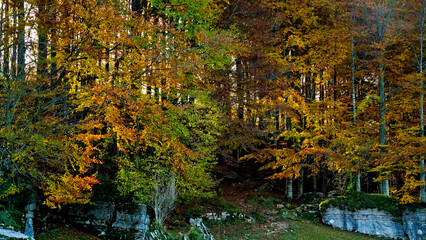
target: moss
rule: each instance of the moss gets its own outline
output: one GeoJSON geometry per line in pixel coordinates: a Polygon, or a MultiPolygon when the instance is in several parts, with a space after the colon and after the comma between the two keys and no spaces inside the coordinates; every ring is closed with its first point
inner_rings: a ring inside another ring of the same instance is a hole
{"type": "Polygon", "coordinates": [[[405,211],[409,211],[413,212],[419,209],[426,209],[426,204],[425,202],[421,203],[423,202],[417,202],[415,203],[411,203],[401,204],[400,207],[401,205],[401,210],[405,211]]]}
{"type": "Polygon", "coordinates": [[[331,207],[336,207],[342,209],[347,209],[351,211],[354,211],[362,209],[376,209],[387,212],[396,217],[401,216],[400,202],[395,198],[383,195],[377,194],[369,194],[362,192],[357,192],[353,191],[355,192],[350,192],[345,196],[335,198],[331,199],[321,202],[319,206],[320,211],[323,211],[331,207]]]}

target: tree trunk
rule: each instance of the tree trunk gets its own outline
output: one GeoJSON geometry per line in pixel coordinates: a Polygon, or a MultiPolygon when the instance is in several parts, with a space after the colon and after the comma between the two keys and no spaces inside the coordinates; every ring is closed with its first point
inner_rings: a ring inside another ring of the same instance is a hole
{"type": "Polygon", "coordinates": [[[291,177],[286,179],[286,192],[287,190],[286,195],[287,199],[288,199],[292,200],[293,198],[293,178],[291,177]]]}
{"type": "MultiPolygon", "coordinates": [[[[353,120],[355,131],[355,137],[357,137],[356,126],[357,122],[357,118],[356,114],[357,110],[356,101],[355,77],[355,61],[354,38],[353,27],[354,29],[353,22],[355,21],[354,16],[353,9],[353,5],[351,8],[351,75],[352,95],[353,115],[353,120]]],[[[361,191],[361,179],[360,174],[361,176],[360,167],[360,163],[359,158],[357,158],[356,165],[357,165],[356,184],[356,191],[361,191]]]]}
{"type": "Polygon", "coordinates": [[[299,196],[303,194],[304,180],[304,170],[302,167],[300,171],[299,183],[298,190],[298,194],[299,196]]]}
{"type": "MultiPolygon", "coordinates": [[[[382,64],[379,64],[380,73],[379,84],[379,91],[380,103],[379,107],[380,125],[379,136],[380,134],[380,149],[381,155],[383,158],[386,152],[386,148],[385,146],[387,142],[386,139],[386,129],[385,112],[386,114],[385,103],[386,99],[385,98],[385,86],[384,82],[385,68],[382,64]]],[[[382,194],[389,196],[389,183],[388,176],[389,175],[385,174],[385,180],[382,181],[382,194]]]]}
{"type": "MultiPolygon", "coordinates": [[[[424,23],[426,12],[426,0],[423,1],[423,6],[422,11],[420,17],[419,25],[420,33],[420,42],[419,40],[420,45],[419,68],[420,74],[421,72],[420,89],[425,90],[423,78],[424,77],[423,68],[423,43],[424,23]]],[[[424,94],[421,90],[420,95],[420,135],[423,139],[425,137],[424,120],[424,94]]],[[[421,202],[426,202],[426,187],[425,183],[426,177],[426,173],[422,170],[420,173],[420,179],[423,183],[423,184],[420,188],[420,198],[421,202]]],[[[425,165],[425,156],[421,156],[420,166],[423,170],[424,169],[425,165]]]]}
{"type": "Polygon", "coordinates": [[[26,74],[25,73],[25,54],[26,50],[25,41],[25,15],[24,2],[25,1],[21,0],[18,5],[19,15],[18,21],[19,27],[18,25],[19,33],[18,37],[19,39],[18,48],[17,71],[17,75],[18,79],[24,79],[26,74]]]}
{"type": "Polygon", "coordinates": [[[29,195],[27,199],[27,204],[25,207],[25,214],[26,220],[24,234],[32,238],[34,238],[34,227],[33,223],[35,212],[37,208],[37,193],[34,186],[28,191],[30,191],[29,195]]]}
{"type": "Polygon", "coordinates": [[[12,49],[12,53],[10,61],[10,74],[12,78],[12,79],[16,79],[17,75],[17,48],[18,40],[16,30],[18,27],[18,22],[17,18],[16,7],[17,3],[15,2],[14,1],[11,7],[12,7],[12,12],[14,12],[14,14],[12,14],[12,26],[13,32],[12,30],[10,34],[12,39],[12,46],[11,44],[12,49]]]}
{"type": "MultiPolygon", "coordinates": [[[[4,12],[4,7],[2,3],[0,6],[0,43],[2,43],[3,39],[3,24],[4,26],[3,22],[4,20],[3,16],[4,12]]],[[[1,60],[2,56],[2,51],[0,51],[0,72],[2,69],[2,64],[1,60]]],[[[0,44],[0,47],[4,48],[4,44],[2,47],[0,44]]]]}
{"type": "MultiPolygon", "coordinates": [[[[39,23],[37,27],[38,39],[38,48],[37,69],[37,75],[39,79],[44,79],[48,76],[47,69],[47,33],[46,29],[42,20],[40,19],[39,23]]],[[[42,16],[44,15],[46,10],[46,6],[44,6],[44,3],[40,3],[38,7],[39,14],[42,16]]]]}
{"type": "MultiPolygon", "coordinates": [[[[379,131],[380,139],[380,150],[382,158],[386,152],[386,148],[385,145],[387,144],[386,135],[387,135],[386,128],[386,121],[385,117],[386,113],[385,82],[385,67],[382,62],[379,62],[379,92],[380,102],[379,109],[380,127],[379,131]]],[[[384,0],[382,0],[382,3],[381,3],[383,11],[380,11],[379,16],[379,22],[377,26],[378,31],[377,34],[377,44],[383,44],[384,37],[389,23],[392,16],[392,13],[396,3],[396,0],[392,0],[388,2],[384,0]],[[389,10],[385,13],[385,9],[389,10]]],[[[382,181],[382,194],[389,195],[389,176],[385,173],[385,180],[382,181]]],[[[379,59],[382,59],[384,56],[384,50],[379,50],[379,59]]]]}
{"type": "Polygon", "coordinates": [[[243,71],[243,62],[241,58],[237,58],[236,63],[236,72],[237,70],[236,79],[236,85],[237,105],[238,103],[237,110],[237,116],[239,120],[243,121],[244,119],[244,113],[243,94],[243,88],[242,84],[244,76],[243,71]]]}
{"type": "Polygon", "coordinates": [[[4,51],[3,64],[3,74],[5,78],[6,82],[10,79],[9,70],[10,70],[9,61],[10,54],[9,43],[10,37],[8,33],[10,25],[10,21],[8,16],[9,10],[9,2],[10,1],[6,0],[4,4],[5,14],[4,30],[3,33],[4,33],[3,40],[4,51]]]}
{"type": "Polygon", "coordinates": [[[56,53],[56,48],[57,38],[53,30],[51,35],[50,52],[50,57],[51,61],[50,68],[50,79],[51,83],[50,84],[52,89],[55,88],[58,83],[57,82],[57,66],[55,61],[56,53]]]}
{"type": "Polygon", "coordinates": [[[317,190],[317,175],[315,174],[314,173],[312,177],[313,181],[313,191],[316,192],[317,192],[318,188],[317,190]]]}

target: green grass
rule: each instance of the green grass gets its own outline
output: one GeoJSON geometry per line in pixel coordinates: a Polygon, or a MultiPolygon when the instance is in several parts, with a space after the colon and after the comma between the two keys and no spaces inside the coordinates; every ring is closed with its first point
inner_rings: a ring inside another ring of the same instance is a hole
{"type": "Polygon", "coordinates": [[[303,221],[284,220],[289,224],[288,228],[275,232],[271,225],[259,224],[238,223],[230,225],[221,225],[213,226],[209,228],[217,240],[240,240],[244,239],[257,240],[378,240],[383,238],[379,238],[357,233],[344,231],[320,224],[303,221]]]}
{"type": "Polygon", "coordinates": [[[297,240],[295,239],[316,240],[371,240],[382,239],[375,237],[369,236],[362,234],[344,231],[327,226],[321,224],[307,223],[309,222],[292,221],[289,228],[287,232],[282,235],[284,238],[281,239],[292,239],[297,240]]]}

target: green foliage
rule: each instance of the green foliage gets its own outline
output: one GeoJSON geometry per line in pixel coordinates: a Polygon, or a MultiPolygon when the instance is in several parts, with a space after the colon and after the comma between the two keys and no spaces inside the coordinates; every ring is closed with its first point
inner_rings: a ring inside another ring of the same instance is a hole
{"type": "Polygon", "coordinates": [[[346,194],[348,195],[326,200],[322,202],[319,206],[320,210],[323,211],[331,207],[336,207],[342,209],[347,209],[351,211],[354,211],[362,209],[376,209],[388,212],[389,213],[396,217],[401,216],[400,203],[396,198],[383,195],[379,194],[368,194],[368,193],[352,191],[346,194]]]}
{"type": "Polygon", "coordinates": [[[204,240],[204,235],[199,228],[195,227],[192,227],[188,233],[185,235],[191,240],[204,240]]]}
{"type": "Polygon", "coordinates": [[[159,0],[151,0],[151,2],[155,8],[159,9],[163,14],[173,20],[177,28],[182,30],[191,37],[195,37],[200,30],[208,28],[218,15],[214,15],[215,12],[211,11],[210,8],[214,1],[208,0],[173,0],[169,1],[159,0]]]}
{"type": "MultiPolygon", "coordinates": [[[[122,144],[123,154],[117,157],[118,170],[117,175],[117,183],[121,192],[125,194],[133,194],[142,201],[149,201],[148,197],[154,186],[152,180],[155,174],[161,172],[171,172],[175,173],[177,191],[182,198],[190,198],[196,196],[211,195],[208,191],[214,184],[209,172],[216,162],[215,154],[217,137],[221,128],[220,115],[214,105],[208,105],[203,94],[198,93],[196,103],[178,106],[166,104],[163,108],[151,106],[158,114],[146,119],[141,115],[138,122],[144,133],[136,133],[135,141],[122,144]]],[[[137,129],[133,130],[142,131],[137,129]]]]}
{"type": "MultiPolygon", "coordinates": [[[[24,215],[22,211],[25,205],[26,196],[27,192],[26,191],[23,191],[7,196],[1,199],[0,200],[0,225],[4,228],[11,228],[16,231],[22,231],[24,228],[24,215]]],[[[1,186],[4,187],[4,185],[1,186]]]]}
{"type": "Polygon", "coordinates": [[[22,231],[24,227],[23,214],[21,211],[14,209],[3,209],[3,207],[1,207],[0,214],[0,227],[6,229],[12,228],[13,230],[18,231],[22,231]]]}

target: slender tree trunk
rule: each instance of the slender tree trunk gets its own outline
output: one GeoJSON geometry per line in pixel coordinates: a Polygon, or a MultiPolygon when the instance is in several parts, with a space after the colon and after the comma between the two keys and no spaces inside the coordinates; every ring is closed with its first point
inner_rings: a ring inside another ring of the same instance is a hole
{"type": "Polygon", "coordinates": [[[337,81],[337,71],[335,67],[333,77],[333,86],[334,84],[333,91],[333,97],[334,101],[337,101],[338,96],[337,81]]]}
{"type": "Polygon", "coordinates": [[[19,2],[18,9],[19,13],[18,22],[18,30],[19,28],[18,37],[19,41],[18,45],[17,74],[18,79],[24,79],[25,77],[25,54],[26,50],[25,41],[25,16],[24,1],[22,0],[19,2]]]}
{"type": "MultiPolygon", "coordinates": [[[[3,4],[1,4],[0,9],[0,47],[2,48],[6,46],[2,45],[1,44],[3,40],[3,23],[4,19],[3,16],[4,12],[4,8],[3,4]]],[[[2,51],[0,51],[0,71],[2,71],[2,60],[1,62],[2,56],[2,51]]]]}
{"type": "MultiPolygon", "coordinates": [[[[385,70],[386,68],[382,62],[379,62],[379,92],[380,102],[379,109],[380,127],[379,131],[380,139],[380,148],[381,156],[384,157],[386,150],[385,144],[387,144],[386,135],[387,135],[386,128],[386,121],[385,117],[386,113],[385,82],[385,70]]],[[[388,1],[382,0],[381,5],[382,9],[379,13],[379,22],[377,26],[378,31],[377,34],[377,42],[379,45],[384,44],[384,38],[387,28],[392,17],[392,13],[396,3],[396,0],[392,0],[388,1]],[[387,10],[387,12],[384,11],[387,10]]],[[[389,176],[385,173],[385,180],[382,181],[382,194],[389,195],[389,176]]],[[[384,50],[379,50],[380,52],[378,57],[381,59],[384,57],[384,50]]]]}
{"type": "MultiPolygon", "coordinates": [[[[24,0],[20,0],[17,5],[19,14],[18,19],[18,31],[17,35],[18,39],[17,60],[17,70],[16,74],[18,80],[23,80],[25,77],[25,54],[26,50],[25,41],[25,27],[26,23],[25,16],[24,0]]],[[[27,199],[27,204],[25,208],[26,214],[25,234],[30,237],[34,238],[34,231],[33,222],[35,211],[37,208],[37,193],[34,185],[30,185],[30,193],[27,199]]]]}
{"type": "MultiPolygon", "coordinates": [[[[424,95],[422,92],[420,95],[420,103],[421,101],[420,108],[420,116],[421,114],[420,120],[421,132],[421,136],[422,138],[425,137],[424,120],[424,95]]],[[[423,170],[420,174],[420,181],[424,182],[420,189],[420,196],[421,202],[426,202],[426,187],[425,183],[426,177],[426,172],[424,171],[423,170]]],[[[423,155],[421,159],[420,164],[421,169],[424,169],[425,167],[425,156],[423,155]]],[[[423,78],[421,81],[421,89],[425,90],[423,80],[423,78]]]]}
{"type": "Polygon", "coordinates": [[[10,52],[10,48],[9,43],[10,37],[9,35],[10,21],[8,16],[9,12],[9,1],[5,0],[4,4],[5,14],[3,37],[4,54],[3,61],[3,74],[7,83],[10,78],[9,72],[10,68],[9,64],[10,52]]]}
{"type": "Polygon", "coordinates": [[[317,192],[318,189],[317,184],[317,175],[315,174],[312,176],[313,180],[313,191],[316,192],[317,192]]]}
{"type": "Polygon", "coordinates": [[[243,94],[243,88],[242,84],[244,76],[243,71],[243,62],[241,58],[237,58],[236,67],[237,74],[236,79],[236,88],[237,102],[238,106],[237,107],[237,116],[239,120],[244,120],[244,113],[243,94]]]}
{"type": "Polygon", "coordinates": [[[12,6],[11,4],[13,14],[12,15],[12,27],[13,31],[11,31],[12,43],[12,53],[10,63],[10,74],[14,80],[17,76],[17,50],[18,39],[17,38],[17,33],[16,29],[18,28],[18,23],[16,11],[16,7],[17,3],[15,2],[13,2],[12,6]]]}
{"type": "Polygon", "coordinates": [[[304,168],[301,168],[300,172],[299,183],[298,190],[298,194],[299,196],[303,194],[304,186],[304,174],[305,176],[304,168]]]}
{"type": "MultiPolygon", "coordinates": [[[[286,179],[287,200],[288,199],[292,200],[294,198],[293,191],[293,176],[286,179]]],[[[287,57],[287,53],[288,54],[285,46],[285,42],[286,36],[283,35],[285,34],[280,34],[281,46],[281,51],[282,57],[283,59],[287,57]]],[[[291,117],[285,117],[284,120],[285,127],[285,131],[291,131],[292,127],[292,124],[291,117]]],[[[288,25],[287,21],[286,20],[285,26],[287,29],[288,25]]],[[[287,77],[289,77],[287,72],[287,77]]]]}
{"type": "MultiPolygon", "coordinates": [[[[420,135],[423,139],[425,137],[424,118],[424,95],[423,90],[425,90],[423,78],[424,77],[423,68],[423,43],[424,23],[426,11],[426,0],[423,1],[423,5],[422,12],[420,18],[420,22],[419,27],[420,31],[420,39],[419,44],[420,42],[419,70],[421,74],[420,87],[421,90],[420,95],[420,131],[421,131],[420,135]]],[[[420,198],[421,202],[426,202],[426,187],[425,182],[426,178],[426,174],[424,171],[420,171],[420,179],[423,183],[423,184],[420,188],[420,198]]],[[[420,163],[420,166],[423,170],[425,166],[425,156],[422,156],[420,163]]]]}
{"type": "Polygon", "coordinates": [[[57,65],[55,61],[56,55],[56,49],[57,39],[56,35],[53,30],[51,34],[50,51],[50,57],[51,61],[50,68],[50,79],[51,83],[50,84],[52,89],[55,88],[58,83],[57,82],[57,65]]]}
{"type": "MultiPolygon", "coordinates": [[[[13,114],[10,108],[12,104],[13,100],[13,86],[10,75],[10,35],[10,27],[11,23],[9,13],[10,5],[8,0],[4,0],[4,11],[5,19],[4,17],[3,45],[4,49],[3,66],[3,70],[4,82],[6,86],[6,95],[4,100],[3,98],[3,103],[5,115],[4,117],[5,121],[5,126],[9,127],[10,135],[10,139],[12,139],[12,124],[13,114]]],[[[12,153],[12,145],[11,143],[9,148],[8,146],[8,154],[12,153]]]]}
{"type": "MultiPolygon", "coordinates": [[[[354,21],[353,5],[351,8],[351,74],[352,94],[353,115],[353,119],[354,127],[356,130],[357,118],[356,114],[357,110],[356,99],[355,78],[355,54],[354,45],[355,45],[353,32],[354,26],[353,24],[355,20],[354,21]]],[[[356,163],[357,167],[356,182],[356,191],[361,191],[361,179],[360,175],[361,175],[359,158],[357,158],[356,163]]],[[[355,129],[355,137],[357,137],[357,133],[355,129]]]]}
{"type": "Polygon", "coordinates": [[[12,56],[10,56],[10,74],[12,78],[12,79],[16,79],[17,74],[16,73],[16,67],[17,63],[16,61],[17,57],[16,56],[18,55],[17,50],[18,39],[17,35],[18,23],[18,17],[16,9],[17,3],[12,1],[12,6],[11,4],[12,11],[13,13],[11,18],[12,22],[12,29],[11,33],[12,43],[12,56]]]}
{"type": "Polygon", "coordinates": [[[288,199],[292,200],[293,198],[293,179],[294,178],[290,177],[286,179],[286,192],[287,190],[286,195],[287,199],[288,199]]]}
{"type": "MultiPolygon", "coordinates": [[[[48,76],[47,67],[47,33],[46,29],[42,20],[40,20],[38,26],[37,25],[38,41],[38,48],[37,69],[37,75],[39,79],[44,79],[48,76]]],[[[38,7],[39,15],[42,16],[46,13],[45,12],[46,6],[44,6],[44,3],[40,3],[38,7]]]]}
{"type": "MultiPolygon", "coordinates": [[[[386,139],[386,128],[385,113],[386,115],[385,103],[386,99],[385,98],[385,85],[384,81],[385,71],[385,67],[381,64],[379,64],[380,73],[379,84],[379,91],[380,103],[379,107],[380,125],[379,136],[380,134],[380,149],[381,155],[383,158],[386,152],[386,148],[385,146],[387,142],[386,139]]],[[[389,196],[389,177],[386,173],[385,176],[385,180],[382,181],[382,194],[389,196]]]]}

